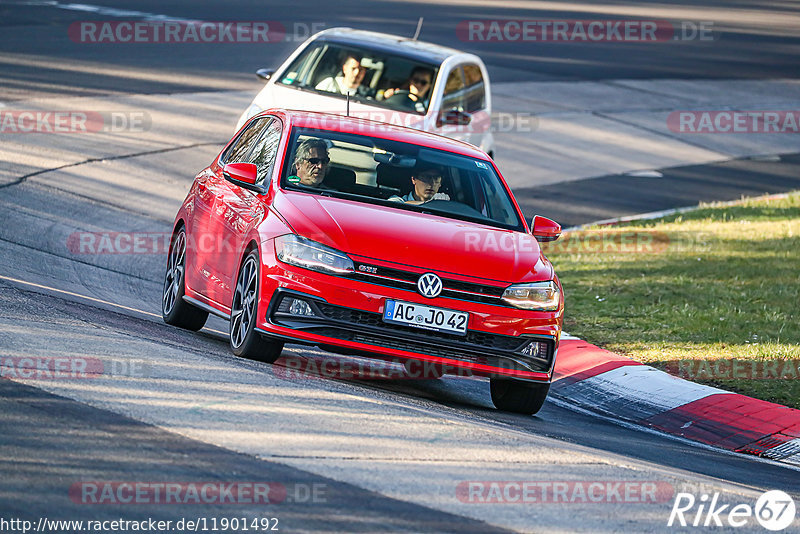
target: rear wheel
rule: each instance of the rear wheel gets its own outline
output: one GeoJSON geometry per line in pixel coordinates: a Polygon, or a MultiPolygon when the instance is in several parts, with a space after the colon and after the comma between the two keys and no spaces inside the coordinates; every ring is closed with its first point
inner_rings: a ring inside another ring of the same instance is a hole
{"type": "Polygon", "coordinates": [[[541,408],[547,396],[550,387],[550,383],[529,383],[503,378],[492,377],[490,381],[491,397],[494,405],[500,410],[531,415],[537,413],[541,408]]]}
{"type": "Polygon", "coordinates": [[[200,330],[207,321],[208,313],[194,306],[183,300],[185,292],[186,248],[186,232],[182,226],[179,231],[173,235],[169,252],[163,292],[162,293],[162,317],[165,323],[194,331],[200,330]]]}
{"type": "Polygon", "coordinates": [[[239,272],[231,308],[230,331],[230,343],[233,353],[239,356],[271,363],[278,359],[283,347],[283,342],[263,338],[255,329],[257,318],[259,279],[260,265],[258,251],[253,249],[246,257],[239,272]]]}

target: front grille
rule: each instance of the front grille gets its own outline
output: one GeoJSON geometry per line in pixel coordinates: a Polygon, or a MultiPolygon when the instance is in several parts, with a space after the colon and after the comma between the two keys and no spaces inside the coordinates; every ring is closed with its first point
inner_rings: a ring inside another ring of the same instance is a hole
{"type": "Polygon", "coordinates": [[[322,336],[450,359],[515,369],[545,372],[551,368],[555,348],[553,339],[546,337],[518,337],[468,330],[466,336],[431,331],[382,322],[381,314],[337,306],[303,296],[280,292],[273,303],[270,321],[275,324],[298,330],[308,331],[322,336]],[[291,314],[288,302],[295,298],[305,301],[313,311],[313,315],[291,314]]]}
{"type": "MultiPolygon", "coordinates": [[[[496,286],[460,281],[442,277],[443,289],[440,296],[449,298],[509,307],[502,299],[506,286],[496,286]]],[[[392,287],[416,292],[417,280],[423,273],[419,273],[361,263],[356,263],[354,277],[360,281],[392,287]]]]}
{"type": "MultiPolygon", "coordinates": [[[[523,346],[527,344],[528,340],[523,338],[493,334],[475,331],[468,331],[466,336],[462,336],[421,329],[413,329],[414,334],[436,341],[453,341],[464,340],[469,344],[493,350],[512,351],[521,350],[523,346]]],[[[317,302],[317,306],[326,317],[339,321],[366,326],[378,327],[387,330],[405,333],[409,332],[410,327],[383,322],[381,314],[368,312],[317,302]]]]}

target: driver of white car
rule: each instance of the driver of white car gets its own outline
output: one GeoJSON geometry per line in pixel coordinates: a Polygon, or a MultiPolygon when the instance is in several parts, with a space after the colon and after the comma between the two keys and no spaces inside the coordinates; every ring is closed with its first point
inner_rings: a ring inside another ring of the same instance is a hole
{"type": "Polygon", "coordinates": [[[406,107],[411,108],[420,113],[424,113],[427,109],[429,101],[429,93],[432,83],[433,73],[430,69],[419,66],[413,69],[408,79],[404,85],[398,88],[390,88],[383,92],[383,99],[387,100],[393,96],[397,99],[404,95],[408,98],[403,104],[406,107]]]}

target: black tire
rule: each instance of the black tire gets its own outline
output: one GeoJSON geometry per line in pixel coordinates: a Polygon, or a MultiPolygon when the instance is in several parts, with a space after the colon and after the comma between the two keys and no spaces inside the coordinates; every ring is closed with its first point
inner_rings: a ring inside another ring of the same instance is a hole
{"type": "Polygon", "coordinates": [[[230,345],[234,354],[241,357],[272,363],[278,359],[283,348],[283,342],[275,340],[267,340],[254,330],[257,320],[256,316],[258,305],[260,273],[260,263],[258,251],[253,249],[245,258],[239,270],[231,308],[230,333],[230,345]]]}
{"type": "Polygon", "coordinates": [[[499,410],[530,415],[537,413],[544,403],[550,388],[550,383],[537,384],[517,381],[511,379],[492,377],[490,383],[491,397],[494,405],[499,410]]]}
{"type": "Polygon", "coordinates": [[[183,300],[185,293],[186,232],[182,226],[172,237],[168,255],[164,286],[162,293],[162,317],[165,323],[182,328],[194,331],[200,330],[205,325],[209,313],[194,306],[183,300]]]}

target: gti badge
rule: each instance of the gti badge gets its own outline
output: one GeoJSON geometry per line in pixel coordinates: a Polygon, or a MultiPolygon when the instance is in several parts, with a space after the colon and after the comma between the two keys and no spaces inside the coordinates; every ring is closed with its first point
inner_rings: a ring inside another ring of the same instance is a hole
{"type": "Polygon", "coordinates": [[[441,279],[435,273],[427,273],[418,278],[417,286],[419,293],[425,297],[432,298],[439,296],[443,288],[441,279]]]}

